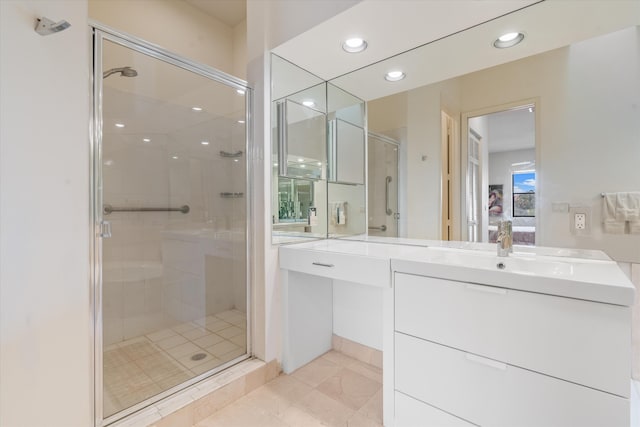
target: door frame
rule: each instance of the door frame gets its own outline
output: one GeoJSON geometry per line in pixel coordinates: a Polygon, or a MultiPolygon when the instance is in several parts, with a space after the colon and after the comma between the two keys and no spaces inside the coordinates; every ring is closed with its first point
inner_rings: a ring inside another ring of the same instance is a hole
{"type": "Polygon", "coordinates": [[[253,305],[252,290],[253,265],[249,261],[253,250],[252,237],[253,198],[252,187],[253,172],[250,166],[253,122],[253,90],[247,82],[211,67],[188,59],[134,36],[114,29],[93,20],[89,20],[89,35],[93,53],[91,79],[91,107],[89,144],[90,204],[90,245],[89,249],[90,265],[90,308],[92,315],[91,335],[92,344],[91,348],[93,377],[92,398],[94,403],[92,413],[95,427],[105,426],[128,416],[177,392],[193,385],[216,372],[223,370],[252,355],[252,345],[254,309],[253,305]],[[103,415],[103,343],[102,302],[102,243],[101,230],[104,219],[102,208],[103,204],[102,191],[103,185],[102,162],[102,131],[103,127],[102,114],[103,88],[102,64],[103,44],[105,40],[226,85],[245,92],[245,198],[246,219],[245,230],[246,242],[245,246],[246,268],[245,274],[247,321],[247,353],[230,361],[211,371],[206,372],[107,418],[103,415]]]}
{"type": "MultiPolygon", "coordinates": [[[[536,199],[535,234],[536,246],[542,245],[542,228],[543,224],[540,220],[540,200],[542,200],[543,193],[537,183],[541,181],[543,174],[542,164],[540,162],[541,156],[540,131],[541,103],[539,97],[534,97],[492,106],[484,107],[466,112],[461,114],[461,121],[460,125],[461,129],[460,136],[465,135],[465,138],[460,137],[460,189],[460,207],[459,211],[460,219],[459,224],[461,233],[460,237],[462,241],[468,241],[468,230],[466,226],[467,198],[467,180],[468,172],[467,168],[468,146],[468,139],[469,127],[468,122],[470,118],[486,115],[499,112],[521,108],[528,105],[533,105],[535,125],[536,199]]],[[[483,172],[487,169],[486,160],[481,158],[480,167],[481,167],[480,176],[485,176],[483,172]]],[[[482,192],[488,191],[488,182],[485,182],[483,177],[482,192]]],[[[484,218],[486,208],[487,198],[482,201],[483,205],[482,213],[484,218]]]]}

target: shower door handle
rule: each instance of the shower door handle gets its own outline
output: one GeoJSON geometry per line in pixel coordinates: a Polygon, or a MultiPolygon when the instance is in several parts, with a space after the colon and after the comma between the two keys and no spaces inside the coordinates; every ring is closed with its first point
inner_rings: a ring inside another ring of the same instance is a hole
{"type": "Polygon", "coordinates": [[[110,238],[112,237],[112,233],[111,224],[109,221],[102,221],[100,225],[100,232],[99,234],[101,238],[110,238]]]}
{"type": "Polygon", "coordinates": [[[388,216],[392,215],[393,211],[389,206],[389,185],[392,181],[392,177],[391,176],[387,176],[385,180],[385,203],[386,213],[388,216]]]}

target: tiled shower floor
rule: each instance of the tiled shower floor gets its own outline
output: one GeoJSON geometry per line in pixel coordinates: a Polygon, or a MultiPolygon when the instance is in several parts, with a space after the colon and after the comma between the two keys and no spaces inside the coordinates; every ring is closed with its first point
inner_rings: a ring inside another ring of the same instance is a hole
{"type": "Polygon", "coordinates": [[[246,315],[233,309],[192,322],[185,323],[106,347],[103,354],[104,414],[107,417],[131,406],[246,353],[246,315]],[[191,358],[196,354],[205,356],[195,360],[191,358]]]}

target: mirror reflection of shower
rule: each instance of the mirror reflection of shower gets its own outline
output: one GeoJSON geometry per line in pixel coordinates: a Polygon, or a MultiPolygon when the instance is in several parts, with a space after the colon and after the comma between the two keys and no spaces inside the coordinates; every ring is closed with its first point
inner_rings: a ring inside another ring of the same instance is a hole
{"type": "Polygon", "coordinates": [[[139,74],[136,70],[129,66],[124,66],[126,67],[113,68],[108,70],[103,73],[103,78],[107,79],[106,78],[113,74],[120,73],[121,77],[135,77],[139,74]]]}

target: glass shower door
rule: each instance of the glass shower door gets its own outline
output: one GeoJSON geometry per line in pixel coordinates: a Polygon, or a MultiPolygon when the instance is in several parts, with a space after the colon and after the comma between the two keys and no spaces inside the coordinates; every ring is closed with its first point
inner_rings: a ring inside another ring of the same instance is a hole
{"type": "Polygon", "coordinates": [[[369,133],[368,142],[368,234],[374,236],[398,237],[398,221],[399,217],[398,208],[398,143],[384,136],[369,133]]]}
{"type": "Polygon", "coordinates": [[[149,46],[96,31],[96,122],[101,129],[96,139],[94,173],[96,201],[96,221],[102,228],[96,247],[101,267],[101,280],[98,285],[102,314],[98,321],[102,343],[102,416],[109,422],[136,410],[190,383],[204,374],[216,372],[247,357],[247,191],[246,154],[247,88],[240,82],[220,73],[167,55],[149,46]]]}

